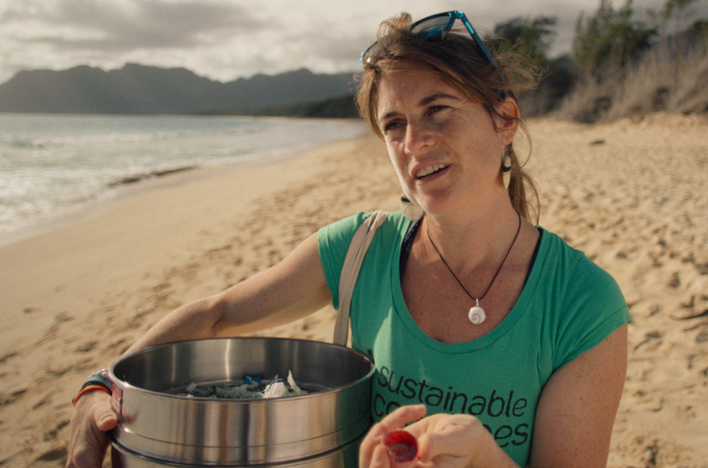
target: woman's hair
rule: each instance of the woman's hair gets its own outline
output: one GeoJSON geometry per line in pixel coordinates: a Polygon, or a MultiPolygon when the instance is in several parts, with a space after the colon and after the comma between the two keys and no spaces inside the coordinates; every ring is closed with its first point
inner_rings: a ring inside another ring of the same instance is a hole
{"type": "MultiPolygon", "coordinates": [[[[405,12],[398,16],[382,22],[377,33],[378,54],[365,64],[363,75],[358,76],[359,86],[356,101],[360,113],[373,133],[384,138],[377,121],[378,89],[381,78],[389,73],[403,71],[413,71],[427,73],[446,82],[471,101],[480,103],[492,117],[497,116],[505,120],[516,119],[501,115],[497,109],[507,96],[516,99],[514,91],[533,88],[535,82],[531,73],[511,64],[511,54],[495,57],[496,67],[484,57],[466,30],[449,34],[439,40],[428,40],[408,34],[411,16],[405,12]]],[[[514,209],[529,220],[532,211],[538,223],[538,193],[531,178],[525,173],[513,148],[510,143],[509,154],[512,165],[509,193],[514,209]],[[526,196],[527,188],[535,195],[535,207],[530,206],[526,196]]],[[[518,118],[520,128],[528,135],[523,122],[518,118]]]]}

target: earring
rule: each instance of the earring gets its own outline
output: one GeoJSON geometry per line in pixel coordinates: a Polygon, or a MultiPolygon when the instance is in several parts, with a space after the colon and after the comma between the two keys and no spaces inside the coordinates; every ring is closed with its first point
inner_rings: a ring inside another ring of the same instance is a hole
{"type": "Polygon", "coordinates": [[[503,178],[504,188],[508,190],[510,183],[512,165],[511,161],[510,152],[510,145],[505,146],[505,154],[503,158],[502,164],[503,178]]]}
{"type": "Polygon", "coordinates": [[[411,202],[404,194],[400,200],[401,205],[401,209],[405,217],[411,221],[415,221],[419,219],[423,215],[423,211],[421,207],[411,202]]]}

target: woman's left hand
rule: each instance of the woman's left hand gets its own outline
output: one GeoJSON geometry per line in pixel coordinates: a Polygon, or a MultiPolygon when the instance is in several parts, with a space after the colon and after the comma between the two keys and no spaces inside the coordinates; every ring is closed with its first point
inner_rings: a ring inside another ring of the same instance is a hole
{"type": "Polygon", "coordinates": [[[461,468],[479,466],[512,467],[517,466],[499,447],[478,419],[470,415],[454,414],[437,414],[425,417],[426,409],[423,405],[403,406],[394,411],[371,429],[360,446],[359,461],[359,468],[393,468],[389,460],[387,449],[383,442],[389,433],[404,428],[416,438],[418,443],[418,461],[416,467],[461,468]]]}

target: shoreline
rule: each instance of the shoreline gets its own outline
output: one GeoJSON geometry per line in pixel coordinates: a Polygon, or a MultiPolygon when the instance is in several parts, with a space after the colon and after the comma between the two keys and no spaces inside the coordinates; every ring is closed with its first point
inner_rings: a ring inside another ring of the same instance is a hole
{"type": "MultiPolygon", "coordinates": [[[[308,136],[314,120],[322,120],[321,131],[334,130],[323,137],[314,135],[307,141],[284,145],[288,138],[277,138],[269,144],[253,144],[237,135],[221,134],[215,141],[223,141],[218,148],[239,147],[243,142],[248,150],[230,152],[218,157],[213,156],[214,147],[207,146],[205,150],[212,159],[195,157],[190,160],[172,160],[168,157],[163,164],[154,163],[156,167],[145,166],[142,173],[138,167],[135,172],[121,171],[85,194],[76,193],[74,200],[58,204],[52,212],[38,211],[27,219],[17,218],[14,225],[3,226],[3,230],[0,234],[0,246],[6,245],[55,230],[99,215],[108,207],[126,197],[171,184],[188,182],[194,178],[211,176],[220,172],[241,170],[247,168],[279,163],[286,160],[299,157],[321,144],[359,137],[367,133],[364,123],[354,119],[306,119],[274,117],[213,116],[215,120],[282,122],[275,128],[286,131],[293,131],[287,125],[281,129],[283,121],[298,127],[304,125],[304,134],[298,136],[302,140],[308,136]]],[[[207,138],[200,133],[187,142],[188,148],[198,151],[194,146],[199,138],[207,138]]],[[[185,116],[150,116],[159,119],[168,118],[178,120],[185,116]]],[[[134,149],[129,145],[121,150],[128,154],[134,149]]],[[[169,143],[158,143],[169,149],[169,143]]],[[[76,115],[77,118],[86,118],[86,115],[76,115]]],[[[47,200],[50,205],[57,200],[47,200]]],[[[170,130],[177,133],[179,128],[170,130]]],[[[261,133],[266,127],[258,129],[261,133]]]]}
{"type": "MultiPolygon", "coordinates": [[[[278,164],[279,160],[257,162],[249,161],[233,162],[211,166],[193,166],[167,171],[160,175],[154,176],[135,176],[135,182],[118,182],[107,185],[103,195],[95,199],[82,202],[63,212],[47,218],[41,219],[27,226],[3,234],[0,238],[0,248],[19,242],[36,237],[50,234],[55,231],[99,217],[112,207],[128,199],[167,187],[184,185],[205,178],[215,177],[221,174],[236,172],[263,165],[278,164]]],[[[301,154],[292,158],[303,156],[301,154]]]]}
{"type": "MultiPolygon", "coordinates": [[[[187,180],[194,171],[165,177],[160,187],[125,197],[89,219],[0,248],[0,442],[0,464],[16,467],[63,466],[73,396],[90,372],[109,365],[150,326],[179,305],[219,291],[275,264],[318,228],[361,210],[397,210],[400,189],[381,142],[371,135],[317,146],[296,159],[234,171],[216,168],[207,176],[187,180]]],[[[702,436],[708,428],[708,349],[708,143],[705,139],[706,117],[657,114],[641,119],[587,126],[545,119],[528,121],[534,151],[527,167],[539,186],[542,206],[540,224],[583,252],[618,280],[630,309],[628,373],[625,388],[613,432],[608,467],[647,466],[704,466],[708,451],[702,436]]],[[[263,335],[331,341],[334,311],[331,306],[294,323],[257,333],[263,335]]]]}
{"type": "MultiPolygon", "coordinates": [[[[45,309],[50,305],[39,306],[31,304],[46,302],[38,299],[24,305],[16,292],[25,289],[18,281],[22,278],[37,278],[43,280],[54,280],[62,270],[89,266],[103,277],[117,276],[100,264],[121,263],[120,269],[132,269],[127,263],[132,262],[140,269],[145,262],[159,266],[168,260],[168,254],[156,255],[162,248],[162,233],[169,233],[171,239],[167,244],[177,244],[187,250],[192,239],[200,237],[200,233],[215,230],[228,219],[243,216],[248,209],[239,205],[256,203],[259,198],[269,196],[278,185],[296,185],[311,176],[308,165],[318,166],[322,155],[336,152],[335,148],[370,142],[370,136],[326,143],[308,149],[301,149],[279,158],[238,162],[212,166],[206,166],[120,187],[115,197],[90,203],[74,213],[48,221],[40,227],[32,227],[25,237],[0,246],[0,264],[15,265],[13,269],[0,270],[0,282],[5,286],[0,313],[6,323],[0,324],[0,359],[6,350],[27,338],[26,333],[15,333],[12,338],[2,336],[20,322],[20,318],[8,319],[8,309],[27,311],[34,320],[40,318],[32,312],[45,309]],[[103,241],[113,237],[119,240],[123,258],[119,259],[103,241]],[[237,199],[231,204],[230,195],[237,199]]],[[[168,249],[171,257],[178,257],[177,249],[168,249]]],[[[53,293],[64,290],[66,286],[56,285],[53,293]]]]}

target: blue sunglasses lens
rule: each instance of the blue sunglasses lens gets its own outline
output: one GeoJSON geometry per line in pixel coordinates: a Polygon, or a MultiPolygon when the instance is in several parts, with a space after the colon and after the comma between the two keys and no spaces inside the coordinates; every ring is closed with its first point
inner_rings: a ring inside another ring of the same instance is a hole
{"type": "Polygon", "coordinates": [[[416,36],[420,36],[422,38],[426,40],[433,40],[441,38],[443,35],[444,31],[443,31],[439,29],[430,29],[426,30],[421,33],[416,34],[416,36]]]}
{"type": "Polygon", "coordinates": [[[420,37],[426,40],[433,40],[441,38],[451,29],[454,19],[449,13],[445,15],[430,17],[412,24],[410,30],[410,35],[420,37]]]}

